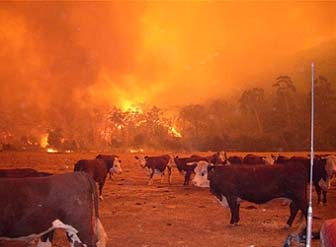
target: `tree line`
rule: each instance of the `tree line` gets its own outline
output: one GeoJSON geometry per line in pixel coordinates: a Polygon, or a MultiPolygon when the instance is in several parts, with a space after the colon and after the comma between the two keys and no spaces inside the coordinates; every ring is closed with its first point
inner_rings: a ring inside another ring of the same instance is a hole
{"type": "MultiPolygon", "coordinates": [[[[272,91],[266,92],[262,87],[253,87],[245,89],[235,100],[222,98],[214,99],[202,104],[191,104],[183,106],[173,112],[153,106],[146,110],[135,110],[123,111],[119,108],[97,107],[90,109],[77,107],[73,104],[60,110],[54,107],[50,109],[50,113],[43,116],[50,116],[46,122],[40,114],[33,111],[29,114],[23,114],[18,111],[0,113],[3,117],[0,123],[1,133],[10,133],[15,137],[16,130],[20,129],[20,134],[16,135],[21,142],[36,143],[38,138],[32,134],[32,130],[38,125],[49,134],[48,145],[57,148],[62,148],[66,145],[81,150],[107,150],[116,148],[121,149],[147,149],[185,151],[215,151],[219,150],[238,151],[306,151],[310,149],[310,132],[311,96],[310,92],[300,92],[291,78],[287,74],[276,78],[272,84],[272,91]]],[[[315,149],[320,150],[335,150],[336,146],[336,93],[331,82],[323,76],[318,76],[315,81],[315,149]]]]}

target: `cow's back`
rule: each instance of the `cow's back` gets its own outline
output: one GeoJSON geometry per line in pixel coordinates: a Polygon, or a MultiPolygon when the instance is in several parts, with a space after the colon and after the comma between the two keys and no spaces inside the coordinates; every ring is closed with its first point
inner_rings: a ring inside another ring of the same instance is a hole
{"type": "Polygon", "coordinates": [[[169,155],[162,155],[160,156],[154,156],[146,157],[146,165],[148,168],[155,169],[160,171],[164,171],[169,163],[170,157],[169,155]]]}
{"type": "Polygon", "coordinates": [[[33,177],[37,177],[53,175],[50,173],[37,171],[37,170],[30,168],[17,168],[13,169],[0,169],[0,178],[16,178],[33,177]]]}

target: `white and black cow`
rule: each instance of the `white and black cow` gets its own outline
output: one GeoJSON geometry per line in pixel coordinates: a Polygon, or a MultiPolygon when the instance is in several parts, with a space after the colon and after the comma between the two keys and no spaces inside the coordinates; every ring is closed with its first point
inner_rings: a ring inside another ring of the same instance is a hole
{"type": "Polygon", "coordinates": [[[74,171],[77,172],[85,172],[89,174],[98,184],[99,188],[99,198],[103,200],[102,192],[106,179],[108,173],[112,173],[112,174],[116,173],[118,174],[122,173],[122,170],[121,165],[118,158],[110,159],[96,158],[98,159],[88,160],[79,160],[74,166],[74,171]]]}
{"type": "Polygon", "coordinates": [[[212,166],[201,160],[195,169],[195,176],[193,180],[193,184],[200,187],[210,187],[210,191],[219,201],[223,206],[231,208],[231,224],[236,224],[240,221],[239,214],[240,201],[244,200],[259,204],[261,204],[277,198],[285,198],[291,200],[290,209],[290,216],[287,222],[287,226],[291,226],[296,215],[300,209],[306,217],[307,209],[306,184],[307,178],[307,173],[303,171],[306,167],[299,167],[295,165],[291,166],[291,164],[280,166],[253,166],[247,165],[233,166],[212,166]]]}
{"type": "Polygon", "coordinates": [[[0,240],[12,240],[31,241],[40,237],[37,247],[51,247],[51,243],[53,231],[58,228],[65,230],[69,241],[72,247],[102,247],[106,246],[106,234],[99,218],[98,201],[95,184],[91,177],[84,173],[68,173],[64,174],[43,177],[25,178],[6,178],[0,179],[0,240]]]}
{"type": "Polygon", "coordinates": [[[162,155],[160,156],[149,156],[141,157],[135,156],[135,158],[139,163],[140,166],[144,169],[145,169],[149,176],[149,181],[148,183],[149,185],[153,183],[153,178],[155,174],[160,175],[161,177],[161,181],[162,183],[165,175],[165,172],[167,172],[168,178],[168,183],[171,184],[172,167],[175,166],[174,160],[171,156],[167,155],[162,155]]]}

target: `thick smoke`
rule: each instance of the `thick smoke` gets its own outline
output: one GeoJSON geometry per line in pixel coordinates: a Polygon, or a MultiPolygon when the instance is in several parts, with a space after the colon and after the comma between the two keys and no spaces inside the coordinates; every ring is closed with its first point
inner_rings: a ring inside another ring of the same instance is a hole
{"type": "Polygon", "coordinates": [[[239,94],[246,87],[291,71],[280,71],[288,60],[297,54],[336,37],[335,18],[336,3],[241,3],[219,2],[200,3],[186,2],[135,2],[4,2],[0,3],[0,91],[1,130],[22,131],[24,134],[28,130],[60,127],[71,132],[80,125],[85,125],[85,116],[115,105],[119,107],[135,104],[157,105],[166,107],[201,102],[215,97],[239,94]],[[9,115],[18,117],[14,121],[9,115]]]}

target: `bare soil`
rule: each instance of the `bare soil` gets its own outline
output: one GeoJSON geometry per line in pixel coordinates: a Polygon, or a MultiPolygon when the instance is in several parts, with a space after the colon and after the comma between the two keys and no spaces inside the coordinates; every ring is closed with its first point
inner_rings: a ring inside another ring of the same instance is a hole
{"type": "MultiPolygon", "coordinates": [[[[198,188],[193,186],[183,186],[183,176],[175,169],[173,173],[173,183],[169,186],[166,179],[161,185],[160,178],[155,179],[153,185],[147,185],[148,178],[144,171],[136,164],[133,154],[120,154],[124,174],[114,176],[112,180],[107,179],[103,192],[104,201],[100,202],[100,215],[109,239],[108,247],[161,247],[165,246],[188,247],[228,246],[241,247],[277,247],[282,246],[288,234],[295,232],[298,226],[298,215],[292,229],[283,229],[289,215],[289,206],[281,206],[281,201],[274,201],[261,205],[257,205],[247,202],[242,202],[240,212],[241,216],[240,224],[236,226],[229,226],[230,212],[219,204],[207,189],[198,188]]],[[[95,157],[98,153],[78,153],[60,154],[17,152],[0,152],[0,168],[19,168],[28,167],[43,171],[57,174],[68,172],[72,172],[74,163],[80,159],[90,159],[95,157]]],[[[328,195],[328,206],[317,206],[315,190],[313,196],[313,230],[318,231],[323,220],[336,217],[336,188],[332,187],[328,195]]],[[[69,246],[63,232],[58,231],[53,246],[69,246]]],[[[1,241],[0,246],[13,247],[29,246],[25,243],[14,241],[1,241]]],[[[319,246],[319,240],[313,240],[313,246],[319,246]]]]}

